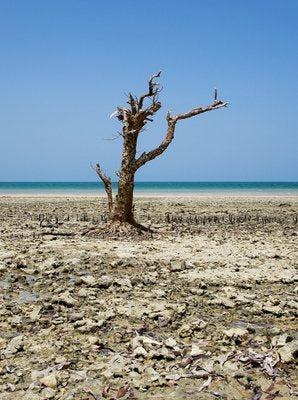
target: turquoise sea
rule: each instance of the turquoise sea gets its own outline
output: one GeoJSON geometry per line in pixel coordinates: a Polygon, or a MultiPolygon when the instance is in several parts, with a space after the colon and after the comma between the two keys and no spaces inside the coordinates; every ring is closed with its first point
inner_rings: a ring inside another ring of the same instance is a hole
{"type": "MultiPolygon", "coordinates": [[[[214,194],[245,195],[253,194],[260,195],[298,195],[298,182],[135,182],[135,194],[140,196],[144,195],[159,195],[163,196],[172,195],[210,195],[214,194]]],[[[102,182],[0,182],[0,196],[20,195],[24,195],[28,196],[33,195],[93,195],[105,194],[102,182]]],[[[117,186],[117,183],[113,183],[114,190],[117,186]]]]}

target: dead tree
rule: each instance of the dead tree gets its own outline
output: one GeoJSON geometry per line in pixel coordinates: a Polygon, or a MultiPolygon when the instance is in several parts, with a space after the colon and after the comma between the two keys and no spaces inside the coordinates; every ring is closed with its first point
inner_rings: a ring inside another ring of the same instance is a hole
{"type": "Polygon", "coordinates": [[[217,100],[217,89],[215,89],[214,102],[210,105],[203,107],[198,107],[181,114],[171,115],[169,110],[166,115],[167,129],[165,136],[160,145],[148,152],[144,152],[138,157],[136,157],[138,139],[146,124],[153,121],[153,117],[162,106],[159,100],[160,86],[155,80],[160,77],[161,71],[150,77],[148,83],[148,91],[139,97],[137,97],[129,93],[127,103],[129,108],[118,107],[114,114],[122,124],[123,149],[122,154],[121,167],[118,176],[118,194],[113,199],[111,178],[105,175],[100,166],[100,164],[96,164],[96,171],[98,176],[104,184],[108,199],[109,220],[111,225],[118,226],[131,226],[146,230],[146,228],[136,222],[134,218],[133,209],[134,177],[137,171],[148,162],[161,155],[168,147],[173,140],[176,126],[179,121],[186,119],[214,110],[227,106],[228,103],[217,100]]]}

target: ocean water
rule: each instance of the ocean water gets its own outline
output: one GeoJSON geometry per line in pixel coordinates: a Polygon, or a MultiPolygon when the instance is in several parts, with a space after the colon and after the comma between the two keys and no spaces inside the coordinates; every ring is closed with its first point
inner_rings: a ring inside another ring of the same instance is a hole
{"type": "MultiPolygon", "coordinates": [[[[159,195],[163,196],[170,195],[210,195],[214,194],[245,195],[253,194],[258,195],[298,195],[298,182],[135,182],[135,195],[159,195]]],[[[28,196],[33,195],[93,195],[95,196],[104,194],[104,188],[102,182],[0,182],[0,196],[20,195],[24,195],[28,196]]],[[[113,183],[114,194],[117,187],[117,183],[113,183]]]]}

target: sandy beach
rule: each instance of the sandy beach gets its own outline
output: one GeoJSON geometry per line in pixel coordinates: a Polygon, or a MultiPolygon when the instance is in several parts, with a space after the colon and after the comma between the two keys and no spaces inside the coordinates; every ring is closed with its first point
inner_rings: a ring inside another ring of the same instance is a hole
{"type": "Polygon", "coordinates": [[[298,349],[297,304],[297,272],[298,198],[293,196],[227,196],[136,197],[135,207],[137,220],[153,229],[152,237],[131,239],[82,237],[83,230],[106,221],[106,201],[104,197],[37,197],[5,196],[0,198],[0,300],[0,400],[32,400],[55,399],[65,400],[124,399],[244,399],[293,399],[298,395],[295,385],[298,349]]]}

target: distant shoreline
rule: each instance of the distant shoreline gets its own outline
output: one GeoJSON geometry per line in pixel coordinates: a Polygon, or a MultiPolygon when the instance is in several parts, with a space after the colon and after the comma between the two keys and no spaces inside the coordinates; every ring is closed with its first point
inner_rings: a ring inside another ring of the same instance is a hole
{"type": "MultiPolygon", "coordinates": [[[[298,196],[298,182],[135,182],[135,197],[213,197],[224,196],[228,197],[235,196],[239,197],[252,196],[279,196],[298,196]]],[[[105,192],[103,186],[100,182],[0,182],[0,197],[105,197],[105,192]]],[[[116,194],[117,187],[117,183],[113,183],[113,190],[116,194]]]]}
{"type": "MultiPolygon", "coordinates": [[[[190,199],[211,198],[291,198],[298,199],[298,192],[296,193],[291,192],[287,193],[282,191],[278,192],[246,192],[248,191],[238,192],[234,191],[228,192],[217,191],[219,192],[162,192],[135,192],[134,196],[136,199],[149,198],[179,198],[181,199],[186,198],[190,199]]],[[[0,198],[4,199],[15,198],[31,198],[35,199],[40,198],[73,198],[71,199],[80,198],[105,198],[106,194],[103,192],[96,193],[92,192],[88,193],[85,192],[81,193],[71,193],[67,192],[61,193],[47,193],[41,192],[27,193],[21,192],[19,193],[8,193],[4,194],[0,193],[0,198]]]]}

